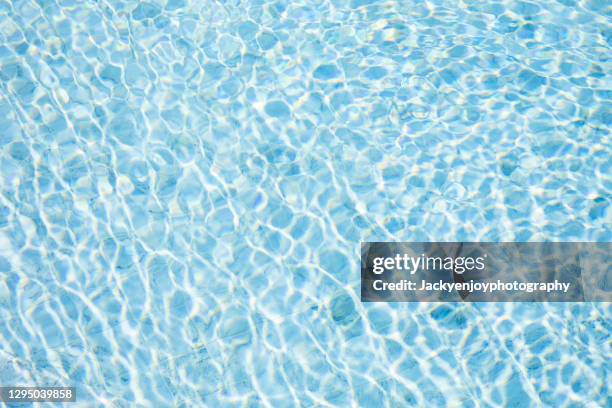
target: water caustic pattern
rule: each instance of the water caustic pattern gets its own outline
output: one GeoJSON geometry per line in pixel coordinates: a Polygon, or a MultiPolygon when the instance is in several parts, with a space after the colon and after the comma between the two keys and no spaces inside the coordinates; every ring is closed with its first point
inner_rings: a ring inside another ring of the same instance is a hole
{"type": "Polygon", "coordinates": [[[610,5],[597,0],[534,2],[317,0],[300,2],[228,1],[0,1],[0,385],[76,385],[78,406],[255,406],[610,407],[611,304],[362,304],[359,300],[359,241],[463,240],[478,241],[610,241],[611,157],[610,5]]]}

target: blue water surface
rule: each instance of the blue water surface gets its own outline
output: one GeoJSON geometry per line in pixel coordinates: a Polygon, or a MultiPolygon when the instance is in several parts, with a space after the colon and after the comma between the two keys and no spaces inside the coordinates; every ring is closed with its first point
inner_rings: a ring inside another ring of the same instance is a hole
{"type": "Polygon", "coordinates": [[[361,241],[608,241],[612,240],[611,78],[612,10],[608,1],[417,1],[333,0],[283,1],[156,1],[0,0],[0,385],[77,386],[77,407],[214,407],[610,407],[612,305],[608,303],[525,304],[362,304],[359,299],[359,250],[361,241]]]}

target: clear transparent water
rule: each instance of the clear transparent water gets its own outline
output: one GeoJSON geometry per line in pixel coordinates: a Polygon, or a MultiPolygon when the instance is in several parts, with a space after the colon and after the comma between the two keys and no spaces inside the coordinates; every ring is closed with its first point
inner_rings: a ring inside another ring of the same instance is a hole
{"type": "Polygon", "coordinates": [[[80,406],[427,406],[610,407],[611,304],[362,304],[359,300],[358,243],[372,240],[521,241],[611,241],[610,68],[610,7],[604,1],[500,2],[409,1],[207,2],[3,1],[0,10],[0,385],[76,385],[80,406]]]}

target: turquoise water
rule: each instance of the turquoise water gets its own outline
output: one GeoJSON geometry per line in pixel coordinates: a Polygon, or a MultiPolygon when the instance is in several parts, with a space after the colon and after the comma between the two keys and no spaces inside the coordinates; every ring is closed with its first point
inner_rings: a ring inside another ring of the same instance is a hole
{"type": "Polygon", "coordinates": [[[76,385],[79,406],[90,406],[445,407],[611,407],[611,304],[362,304],[359,299],[359,249],[361,241],[611,241],[611,7],[603,1],[500,2],[317,0],[304,2],[218,1],[119,2],[121,1],[2,1],[0,9],[0,385],[76,385]]]}

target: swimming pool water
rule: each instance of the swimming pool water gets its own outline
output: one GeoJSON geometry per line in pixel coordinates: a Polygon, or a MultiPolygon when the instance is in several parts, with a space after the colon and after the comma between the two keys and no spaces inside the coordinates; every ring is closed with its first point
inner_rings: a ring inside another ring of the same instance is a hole
{"type": "Polygon", "coordinates": [[[601,0],[534,2],[320,0],[298,1],[0,1],[0,385],[75,385],[80,406],[244,406],[611,407],[610,303],[520,304],[362,304],[359,299],[359,249],[361,241],[611,241],[611,6],[601,0]]]}

